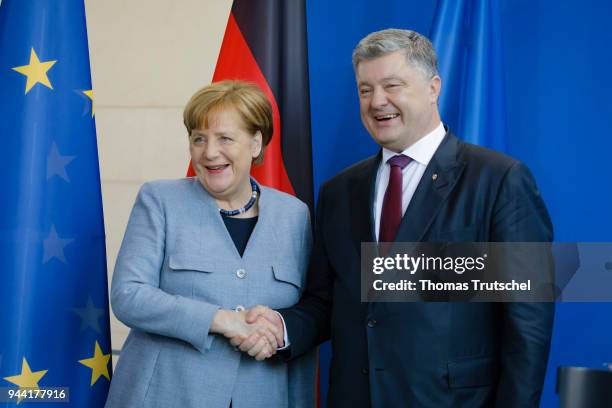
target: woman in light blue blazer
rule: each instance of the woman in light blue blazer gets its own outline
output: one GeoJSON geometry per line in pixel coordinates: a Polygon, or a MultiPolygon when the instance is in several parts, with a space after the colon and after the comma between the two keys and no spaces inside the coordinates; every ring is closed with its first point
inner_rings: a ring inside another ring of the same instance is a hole
{"type": "Polygon", "coordinates": [[[203,88],[192,97],[184,110],[184,122],[189,135],[189,148],[196,177],[143,184],[134,205],[113,274],[111,300],[114,314],[131,329],[117,364],[106,405],[110,407],[188,407],[227,408],[313,407],[315,387],[315,353],[289,364],[276,357],[260,361],[274,354],[283,337],[272,324],[262,318],[252,325],[246,324],[244,310],[261,303],[274,309],[285,308],[297,302],[303,289],[311,244],[309,213],[307,206],[292,196],[260,185],[250,177],[251,164],[260,161],[273,132],[272,108],[264,93],[254,85],[236,81],[223,81],[203,88]],[[254,332],[259,334],[258,346],[248,355],[234,348],[227,339],[236,336],[247,336],[254,332]]]}

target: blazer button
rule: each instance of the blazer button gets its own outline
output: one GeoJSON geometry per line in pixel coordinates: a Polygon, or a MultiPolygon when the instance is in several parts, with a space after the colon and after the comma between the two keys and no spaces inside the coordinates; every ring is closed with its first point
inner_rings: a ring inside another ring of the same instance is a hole
{"type": "Polygon", "coordinates": [[[376,326],[377,322],[375,319],[370,319],[369,321],[368,319],[367,326],[370,328],[372,328],[376,326]]]}
{"type": "Polygon", "coordinates": [[[370,373],[369,372],[368,368],[362,368],[362,374],[366,375],[370,373]]]}
{"type": "Polygon", "coordinates": [[[246,273],[245,269],[241,269],[243,268],[236,270],[236,276],[240,279],[244,279],[246,277],[246,273]]]}

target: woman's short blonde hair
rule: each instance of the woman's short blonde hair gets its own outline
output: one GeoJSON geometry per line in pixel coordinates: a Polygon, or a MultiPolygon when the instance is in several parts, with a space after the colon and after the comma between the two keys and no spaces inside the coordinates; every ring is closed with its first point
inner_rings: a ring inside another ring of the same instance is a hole
{"type": "Polygon", "coordinates": [[[256,84],[235,80],[225,80],[206,86],[199,90],[191,97],[184,110],[184,123],[189,136],[194,129],[208,127],[209,116],[213,112],[225,109],[234,109],[242,119],[244,128],[253,136],[259,130],[262,135],[262,149],[260,154],[253,162],[258,163],[263,162],[264,148],[271,140],[273,133],[273,125],[272,106],[263,91],[256,84]]]}

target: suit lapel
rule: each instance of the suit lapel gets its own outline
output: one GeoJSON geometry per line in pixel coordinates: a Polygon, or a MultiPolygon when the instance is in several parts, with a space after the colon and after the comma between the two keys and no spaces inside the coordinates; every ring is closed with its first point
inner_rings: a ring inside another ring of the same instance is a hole
{"type": "Polygon", "coordinates": [[[351,235],[355,246],[358,253],[361,254],[361,242],[371,242],[375,241],[375,234],[373,233],[374,225],[372,214],[372,209],[374,197],[374,186],[377,169],[382,156],[381,151],[376,155],[366,160],[363,165],[354,176],[349,185],[349,197],[350,201],[349,205],[351,229],[351,235]]]}
{"type": "Polygon", "coordinates": [[[396,238],[396,242],[418,242],[422,240],[444,202],[455,186],[466,164],[457,160],[460,145],[459,141],[449,130],[427,167],[403,217],[396,238]]]}
{"type": "MultiPolygon", "coordinates": [[[[382,156],[382,150],[377,155],[367,159],[356,173],[350,182],[349,189],[349,203],[351,235],[356,252],[361,256],[361,242],[375,242],[373,211],[373,206],[375,190],[376,175],[382,156]]],[[[368,303],[361,303],[361,312],[365,318],[368,310],[373,310],[375,304],[370,302],[368,303]]],[[[356,290],[361,290],[358,285],[356,290]]],[[[360,296],[360,292],[357,292],[357,296],[360,296]]],[[[367,297],[371,298],[372,294],[367,297]]]]}

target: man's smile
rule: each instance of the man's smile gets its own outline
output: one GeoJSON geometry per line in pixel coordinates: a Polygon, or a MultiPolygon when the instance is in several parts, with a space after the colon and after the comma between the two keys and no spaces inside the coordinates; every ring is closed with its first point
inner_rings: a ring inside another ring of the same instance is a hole
{"type": "Polygon", "coordinates": [[[398,113],[388,113],[384,114],[380,114],[374,115],[374,119],[379,122],[388,121],[395,118],[399,117],[401,115],[398,113]]]}

